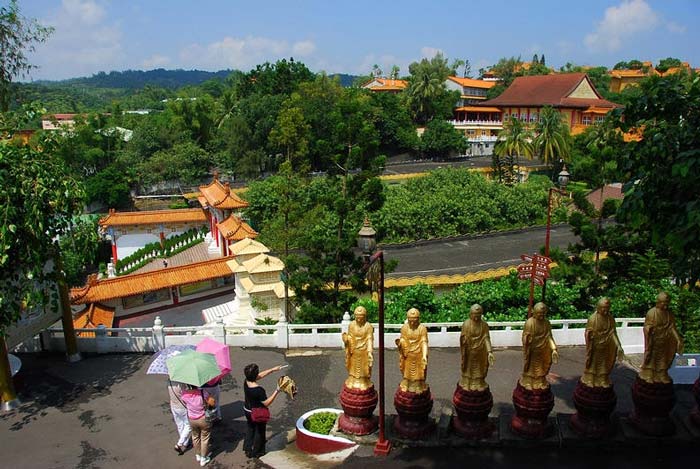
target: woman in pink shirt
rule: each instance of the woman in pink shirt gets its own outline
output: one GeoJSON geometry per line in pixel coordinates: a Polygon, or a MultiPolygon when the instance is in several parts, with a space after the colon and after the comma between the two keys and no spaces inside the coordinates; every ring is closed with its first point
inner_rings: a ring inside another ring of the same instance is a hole
{"type": "Polygon", "coordinates": [[[193,444],[195,453],[195,457],[202,467],[207,465],[212,460],[208,450],[211,428],[211,423],[206,420],[205,415],[205,406],[214,407],[216,403],[213,397],[208,393],[206,389],[189,386],[187,390],[183,391],[182,396],[182,400],[186,407],[191,430],[193,444]]]}

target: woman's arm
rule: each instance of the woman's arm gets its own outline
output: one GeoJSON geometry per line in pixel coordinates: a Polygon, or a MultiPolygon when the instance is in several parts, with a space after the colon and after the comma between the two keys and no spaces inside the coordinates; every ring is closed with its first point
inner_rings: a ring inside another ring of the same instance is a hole
{"type": "Polygon", "coordinates": [[[278,395],[279,393],[279,388],[277,388],[271,395],[270,397],[263,401],[262,402],[262,403],[265,407],[269,407],[278,395]]]}
{"type": "Polygon", "coordinates": [[[281,365],[278,365],[278,366],[259,372],[258,377],[257,375],[256,381],[265,377],[271,373],[277,371],[281,370],[281,365]]]}

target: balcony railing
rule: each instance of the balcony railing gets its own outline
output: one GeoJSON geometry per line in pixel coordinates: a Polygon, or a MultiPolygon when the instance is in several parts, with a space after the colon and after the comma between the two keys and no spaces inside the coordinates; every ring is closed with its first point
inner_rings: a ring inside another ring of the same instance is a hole
{"type": "Polygon", "coordinates": [[[500,120],[449,120],[448,122],[455,126],[502,126],[504,123],[500,120]]]}

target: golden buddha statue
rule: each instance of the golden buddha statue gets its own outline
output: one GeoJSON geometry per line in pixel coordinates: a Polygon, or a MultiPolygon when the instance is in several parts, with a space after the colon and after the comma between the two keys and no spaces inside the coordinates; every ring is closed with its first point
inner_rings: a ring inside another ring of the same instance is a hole
{"type": "Polygon", "coordinates": [[[610,374],[617,358],[624,359],[624,353],[616,331],[615,319],[610,314],[610,300],[602,297],[597,303],[596,310],[588,319],[585,332],[586,352],[586,360],[584,372],[581,378],[581,382],[590,387],[611,387],[610,374]]]}
{"type": "Polygon", "coordinates": [[[428,338],[427,329],[424,325],[420,324],[420,312],[415,308],[410,308],[407,313],[407,323],[403,325],[400,331],[400,338],[395,340],[400,356],[399,367],[402,373],[403,378],[400,384],[400,389],[405,392],[421,393],[429,389],[426,383],[428,356],[428,338]]]}
{"type": "Polygon", "coordinates": [[[643,330],[645,346],[643,363],[639,373],[639,379],[649,383],[671,383],[672,381],[668,373],[676,352],[683,354],[683,341],[676,327],[674,317],[669,308],[670,298],[666,292],[660,292],[656,300],[656,306],[650,309],[646,316],[643,330]]]}
{"type": "Polygon", "coordinates": [[[350,389],[356,389],[365,390],[370,388],[374,385],[371,381],[371,372],[373,364],[373,343],[374,337],[373,330],[373,326],[367,322],[367,310],[362,306],[358,306],[354,312],[354,320],[349,324],[348,332],[342,334],[342,338],[345,348],[346,359],[345,363],[349,375],[345,382],[345,386],[350,389]]]}
{"type": "Polygon", "coordinates": [[[546,377],[553,363],[557,363],[559,358],[556,344],[553,338],[549,321],[545,317],[547,306],[539,301],[533,308],[533,315],[526,320],[522,335],[524,362],[523,372],[519,382],[527,390],[545,389],[549,387],[546,377]]]}
{"type": "Polygon", "coordinates": [[[483,308],[478,304],[473,304],[470,309],[470,318],[463,323],[460,336],[461,362],[461,378],[458,386],[467,391],[483,391],[489,387],[485,380],[489,366],[493,364],[495,360],[492,349],[488,324],[482,320],[483,308]]]}

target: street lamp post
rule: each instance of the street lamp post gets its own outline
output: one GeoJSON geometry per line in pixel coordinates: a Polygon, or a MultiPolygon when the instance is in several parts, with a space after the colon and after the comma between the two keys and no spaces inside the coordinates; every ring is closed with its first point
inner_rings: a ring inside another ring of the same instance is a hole
{"type": "Polygon", "coordinates": [[[384,307],[384,258],[383,251],[373,252],[376,247],[375,231],[371,226],[369,220],[365,218],[363,226],[358,233],[358,246],[362,251],[367,271],[367,277],[371,291],[376,291],[378,295],[379,363],[379,437],[374,449],[374,455],[387,455],[391,449],[391,442],[385,439],[385,386],[384,339],[384,320],[385,316],[384,307]]]}
{"type": "MultiPolygon", "coordinates": [[[[544,256],[549,258],[550,248],[551,218],[552,204],[552,194],[556,192],[562,195],[567,195],[566,187],[570,179],[570,175],[566,168],[565,164],[562,170],[558,175],[558,181],[559,187],[550,187],[548,194],[548,198],[547,217],[546,228],[545,249],[544,256]]],[[[546,277],[542,286],[542,302],[545,302],[546,294],[546,277]]]]}

